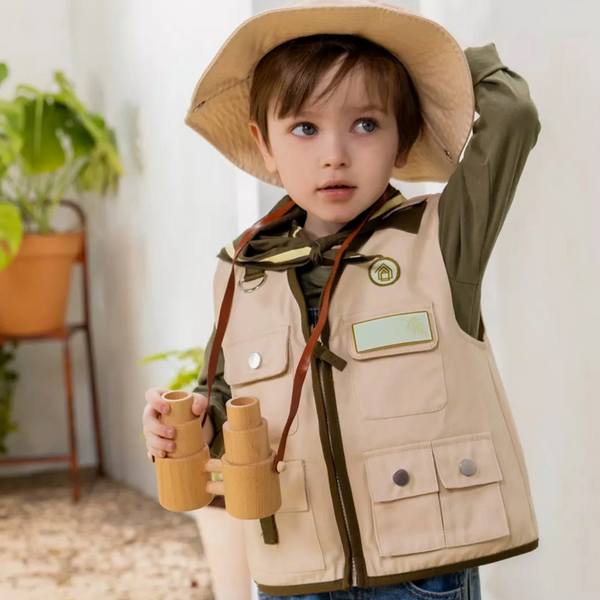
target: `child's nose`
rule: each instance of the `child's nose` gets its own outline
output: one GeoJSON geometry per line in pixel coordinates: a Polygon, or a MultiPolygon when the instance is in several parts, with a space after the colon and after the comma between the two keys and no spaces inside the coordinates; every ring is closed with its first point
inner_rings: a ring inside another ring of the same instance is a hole
{"type": "Polygon", "coordinates": [[[321,163],[322,167],[331,167],[336,168],[349,166],[350,161],[346,145],[341,136],[333,135],[323,136],[323,145],[321,157],[321,163]]]}

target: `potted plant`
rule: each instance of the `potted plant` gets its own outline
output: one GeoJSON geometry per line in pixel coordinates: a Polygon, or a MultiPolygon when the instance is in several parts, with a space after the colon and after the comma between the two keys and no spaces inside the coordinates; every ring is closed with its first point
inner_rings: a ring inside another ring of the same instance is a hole
{"type": "MultiPolygon", "coordinates": [[[[58,232],[54,230],[53,218],[60,201],[72,193],[91,192],[102,196],[116,192],[123,172],[114,134],[102,117],[87,110],[62,72],[56,72],[53,77],[58,91],[50,92],[23,85],[18,86],[12,100],[0,100],[0,337],[32,335],[48,332],[60,328],[64,322],[72,266],[82,250],[83,235],[80,231],[58,232]]],[[[0,86],[8,75],[8,67],[0,63],[0,86]]]]}

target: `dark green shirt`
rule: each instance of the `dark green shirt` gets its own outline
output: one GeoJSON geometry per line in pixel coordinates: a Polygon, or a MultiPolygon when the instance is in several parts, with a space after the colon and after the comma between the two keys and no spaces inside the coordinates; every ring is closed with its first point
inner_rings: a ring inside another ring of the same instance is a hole
{"type": "MultiPolygon", "coordinates": [[[[530,98],[528,85],[523,78],[503,65],[493,44],[476,48],[468,48],[465,52],[472,75],[476,110],[479,115],[473,126],[473,134],[465,150],[464,156],[442,193],[439,205],[440,229],[439,233],[441,250],[449,278],[455,314],[460,327],[472,337],[481,339],[481,291],[483,276],[494,246],[514,197],[516,189],[528,155],[536,143],[540,128],[536,107],[530,98]]],[[[223,377],[223,356],[222,351],[211,395],[209,413],[215,427],[215,437],[211,449],[212,455],[218,457],[223,453],[222,425],[226,420],[225,404],[231,397],[231,391],[223,377]]],[[[331,270],[329,266],[322,265],[317,267],[299,269],[299,280],[308,307],[316,307],[331,270]]],[[[194,391],[206,395],[207,360],[194,391]]],[[[206,346],[206,356],[209,356],[213,335],[206,346]]]]}

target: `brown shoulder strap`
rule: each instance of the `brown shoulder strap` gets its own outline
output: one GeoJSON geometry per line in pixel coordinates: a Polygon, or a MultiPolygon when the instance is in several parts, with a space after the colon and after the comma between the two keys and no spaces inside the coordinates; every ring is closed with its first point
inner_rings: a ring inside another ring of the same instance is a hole
{"type": "MultiPolygon", "coordinates": [[[[368,220],[389,198],[388,188],[377,202],[372,205],[371,210],[343,242],[334,262],[331,274],[324,289],[319,319],[308,340],[295,372],[289,414],[281,436],[280,442],[273,464],[273,469],[277,472],[277,466],[283,459],[290,427],[298,411],[302,387],[310,364],[310,359],[327,319],[332,288],[337,273],[344,253],[350,244],[368,220]]],[[[277,211],[266,216],[245,232],[236,250],[234,257],[230,275],[221,306],[207,372],[207,395],[210,402],[210,394],[215,375],[224,335],[231,311],[235,287],[234,276],[235,262],[240,252],[259,228],[276,220],[288,212],[296,204],[292,200],[277,211]]],[[[208,413],[206,412],[203,419],[203,424],[205,423],[208,413]]]]}
{"type": "MultiPolygon", "coordinates": [[[[208,364],[207,377],[207,394],[208,400],[210,403],[210,395],[216,372],[219,357],[225,332],[231,311],[235,286],[234,276],[236,259],[245,246],[259,228],[280,218],[296,205],[291,200],[278,210],[267,215],[256,223],[245,232],[240,241],[234,255],[230,274],[220,309],[217,325],[208,364]]],[[[208,415],[208,411],[206,411],[201,424],[204,425],[208,415]]]]}
{"type": "Polygon", "coordinates": [[[388,194],[384,193],[382,197],[374,204],[369,212],[362,221],[349,235],[342,244],[336,256],[331,273],[324,290],[318,321],[308,340],[298,364],[294,377],[290,409],[286,423],[283,430],[278,449],[274,460],[273,469],[277,471],[278,463],[283,460],[289,431],[299,408],[302,387],[310,364],[310,359],[327,320],[332,287],[345,251],[368,220],[388,199],[388,194]]]}

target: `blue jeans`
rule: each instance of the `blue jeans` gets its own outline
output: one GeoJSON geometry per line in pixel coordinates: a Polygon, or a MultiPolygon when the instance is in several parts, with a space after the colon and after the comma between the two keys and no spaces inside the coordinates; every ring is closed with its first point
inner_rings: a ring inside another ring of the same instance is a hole
{"type": "Polygon", "coordinates": [[[413,581],[396,585],[373,588],[353,588],[349,590],[296,596],[280,597],[272,596],[259,592],[259,600],[481,600],[479,573],[478,567],[462,570],[425,579],[413,581]]]}

